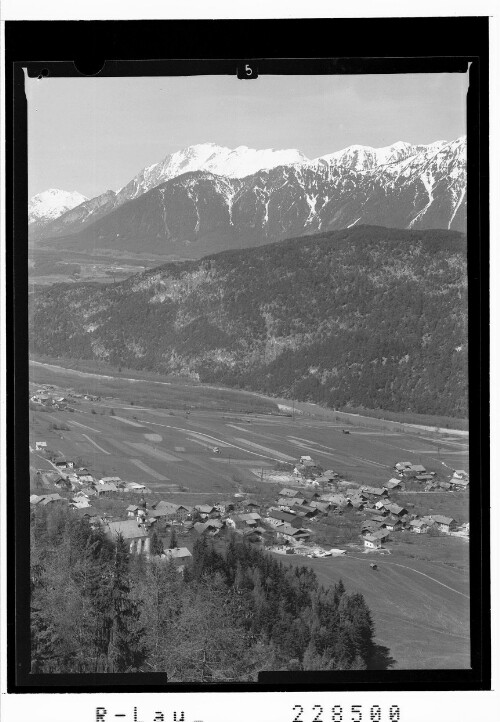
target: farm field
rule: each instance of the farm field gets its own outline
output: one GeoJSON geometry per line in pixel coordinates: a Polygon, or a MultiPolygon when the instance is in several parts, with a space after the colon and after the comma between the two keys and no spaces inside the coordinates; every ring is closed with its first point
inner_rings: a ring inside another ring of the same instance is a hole
{"type": "MultiPolygon", "coordinates": [[[[349,592],[359,592],[363,594],[372,613],[376,632],[376,643],[388,648],[395,662],[391,669],[439,669],[466,668],[470,667],[469,644],[469,601],[468,574],[466,570],[451,567],[438,561],[430,562],[405,557],[389,544],[391,555],[357,552],[334,558],[312,559],[302,557],[286,556],[286,562],[298,566],[306,565],[314,570],[320,582],[326,586],[342,579],[349,592]],[[373,561],[379,566],[377,571],[372,570],[369,565],[373,561]]],[[[455,546],[458,556],[468,554],[462,539],[446,539],[455,546]]]]}
{"type": "Polygon", "coordinates": [[[127,480],[135,480],[159,488],[163,483],[178,484],[197,491],[233,491],[238,484],[233,477],[258,483],[261,472],[279,462],[291,462],[303,454],[310,455],[325,468],[331,468],[355,483],[377,485],[391,477],[394,462],[403,458],[414,463],[425,463],[427,468],[449,477],[456,466],[467,468],[467,447],[464,441],[448,442],[438,450],[436,441],[406,434],[386,433],[359,426],[348,435],[343,434],[341,425],[315,420],[257,414],[240,416],[223,412],[193,410],[189,414],[134,406],[116,400],[104,399],[99,402],[79,402],[74,413],[66,411],[45,412],[30,410],[30,428],[33,438],[40,436],[61,456],[82,458],[85,464],[101,475],[117,475],[127,480]],[[221,452],[217,456],[212,450],[217,446],[221,452]]]}

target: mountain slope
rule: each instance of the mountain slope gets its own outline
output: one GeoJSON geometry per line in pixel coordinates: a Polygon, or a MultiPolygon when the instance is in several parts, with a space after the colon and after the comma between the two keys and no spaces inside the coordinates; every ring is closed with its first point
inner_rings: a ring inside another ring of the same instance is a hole
{"type": "MultiPolygon", "coordinates": [[[[444,228],[466,230],[466,142],[464,137],[450,143],[441,140],[428,146],[414,146],[403,142],[379,149],[357,146],[311,161],[289,163],[238,178],[235,169],[248,170],[256,160],[253,156],[231,158],[240,149],[209,159],[210,146],[203,146],[191,157],[185,152],[181,160],[170,157],[165,167],[157,164],[132,181],[95,215],[76,218],[78,208],[45,228],[44,237],[61,237],[60,246],[82,249],[103,248],[194,257],[229,248],[259,245],[301,234],[348,227],[357,223],[407,228],[444,228]],[[166,175],[204,164],[206,169],[187,172],[144,192],[150,186],[166,175]],[[210,168],[226,173],[217,176],[210,168]]],[[[293,161],[295,151],[279,151],[293,161]]]]}
{"type": "Polygon", "coordinates": [[[104,360],[116,366],[188,374],[202,381],[245,387],[271,394],[325,403],[335,407],[361,407],[465,417],[467,413],[466,243],[463,234],[447,231],[409,231],[363,226],[289,240],[258,248],[228,251],[196,261],[168,264],[105,287],[92,284],[57,285],[34,294],[30,311],[30,343],[33,352],[52,356],[104,360]]]}
{"type": "Polygon", "coordinates": [[[168,155],[160,162],[143,169],[132,180],[116,193],[110,190],[83,204],[75,210],[43,230],[38,227],[32,227],[29,234],[32,239],[62,235],[79,230],[127,202],[136,198],[167,181],[185,173],[201,170],[231,178],[238,178],[253,174],[263,169],[269,169],[281,165],[307,162],[308,160],[300,151],[292,149],[284,150],[257,150],[242,146],[235,149],[219,146],[213,143],[208,143],[191,146],[168,155]]]}

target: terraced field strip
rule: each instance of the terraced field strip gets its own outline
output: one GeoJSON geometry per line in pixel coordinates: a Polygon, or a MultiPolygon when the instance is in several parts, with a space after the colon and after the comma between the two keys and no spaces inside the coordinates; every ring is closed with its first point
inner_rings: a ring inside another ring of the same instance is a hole
{"type": "Polygon", "coordinates": [[[350,460],[353,457],[343,456],[342,454],[332,453],[331,447],[328,447],[320,443],[296,437],[289,436],[288,439],[303,449],[321,454],[332,458],[336,462],[348,467],[358,466],[350,460]],[[311,446],[304,445],[302,442],[313,445],[311,446]],[[324,449],[329,449],[329,451],[324,451],[324,449]]]}
{"type": "Polygon", "coordinates": [[[182,462],[183,460],[164,451],[155,448],[145,443],[139,442],[126,442],[126,444],[134,449],[137,449],[154,458],[159,459],[163,461],[176,462],[182,462]]]}
{"type": "MultiPolygon", "coordinates": [[[[213,437],[203,434],[189,430],[186,430],[186,433],[190,436],[205,442],[210,443],[213,448],[214,445],[214,441],[213,437]]],[[[223,441],[217,441],[217,445],[220,446],[227,447],[231,445],[223,441]]]]}
{"type": "Polygon", "coordinates": [[[251,433],[253,431],[250,429],[242,427],[232,424],[229,423],[225,425],[238,431],[243,432],[251,433]]]}
{"type": "Polygon", "coordinates": [[[111,437],[106,437],[106,441],[114,447],[123,453],[128,457],[129,457],[131,453],[131,449],[123,443],[111,437]]]}
{"type": "Polygon", "coordinates": [[[91,431],[94,433],[103,433],[99,430],[95,428],[87,426],[78,422],[72,420],[68,420],[67,423],[71,425],[77,426],[91,431]]]}
{"type": "Polygon", "coordinates": [[[106,450],[101,447],[88,436],[84,433],[81,435],[88,439],[88,441],[92,444],[99,450],[103,453],[109,455],[110,455],[110,452],[106,450]]]}
{"type": "Polygon", "coordinates": [[[144,463],[138,459],[130,458],[130,462],[149,475],[159,481],[167,481],[171,480],[167,477],[158,473],[158,472],[148,466],[144,463]]]}
{"type": "Polygon", "coordinates": [[[295,461],[295,457],[293,457],[265,446],[257,444],[248,440],[244,438],[234,438],[239,443],[250,446],[250,447],[272,454],[277,458],[287,461],[295,461]]]}
{"type": "Polygon", "coordinates": [[[117,420],[135,427],[141,428],[145,427],[141,424],[126,418],[114,415],[115,416],[110,416],[109,418],[117,420]]]}

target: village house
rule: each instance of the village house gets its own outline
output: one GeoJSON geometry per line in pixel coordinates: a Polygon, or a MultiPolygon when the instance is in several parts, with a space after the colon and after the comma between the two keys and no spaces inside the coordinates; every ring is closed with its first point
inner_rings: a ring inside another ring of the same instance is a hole
{"type": "Polygon", "coordinates": [[[200,515],[203,520],[209,517],[212,518],[219,515],[220,513],[214,506],[210,505],[196,505],[194,508],[200,515]]]}
{"type": "Polygon", "coordinates": [[[452,518],[440,515],[431,515],[436,524],[438,529],[443,532],[448,533],[456,528],[457,522],[452,518]]]}
{"type": "Polygon", "coordinates": [[[238,503],[239,508],[245,513],[249,513],[254,512],[259,513],[261,508],[260,504],[253,500],[245,499],[238,503]]]}
{"type": "Polygon", "coordinates": [[[382,515],[377,514],[371,516],[370,519],[371,520],[385,527],[387,523],[387,519],[382,515]]]}
{"type": "Polygon", "coordinates": [[[43,500],[44,496],[40,496],[35,494],[30,496],[30,504],[35,506],[37,505],[43,500]]]}
{"type": "Polygon", "coordinates": [[[385,527],[389,532],[394,531],[401,531],[403,528],[403,522],[399,519],[386,519],[385,522],[385,527]]]}
{"type": "Polygon", "coordinates": [[[469,481],[468,477],[463,478],[459,478],[453,477],[451,480],[451,482],[455,488],[465,489],[469,486],[469,481]]]}
{"type": "Polygon", "coordinates": [[[298,490],[294,490],[286,488],[284,488],[279,492],[279,496],[282,497],[298,497],[302,496],[301,492],[298,490]]]}
{"type": "Polygon", "coordinates": [[[107,484],[112,483],[116,485],[122,481],[120,477],[116,476],[112,476],[108,477],[103,477],[97,482],[100,484],[107,484]]]}
{"type": "Polygon", "coordinates": [[[381,547],[382,543],[380,539],[371,534],[367,534],[364,538],[364,544],[365,548],[373,549],[377,549],[381,547]]]}
{"type": "Polygon", "coordinates": [[[179,505],[166,501],[161,501],[153,506],[154,510],[157,511],[166,512],[167,518],[176,519],[180,521],[184,521],[187,517],[191,515],[192,509],[183,505],[179,505]]]}
{"type": "Polygon", "coordinates": [[[91,506],[89,501],[87,498],[83,497],[79,497],[77,498],[73,498],[71,501],[70,506],[77,509],[81,509],[88,508],[91,506]]]}
{"type": "Polygon", "coordinates": [[[328,514],[328,513],[330,506],[327,502],[323,502],[315,500],[311,501],[309,505],[311,508],[315,508],[319,510],[322,514],[328,514]]]}
{"type": "Polygon", "coordinates": [[[407,461],[402,461],[404,462],[398,462],[396,463],[394,468],[399,471],[403,471],[404,469],[408,469],[412,467],[412,463],[407,461]]]}
{"type": "Polygon", "coordinates": [[[200,535],[205,534],[208,536],[213,536],[217,535],[222,527],[224,526],[222,522],[216,519],[210,519],[203,523],[199,522],[194,523],[193,527],[196,532],[200,535]]]}
{"type": "Polygon", "coordinates": [[[149,554],[150,540],[143,524],[141,524],[134,520],[127,520],[123,521],[111,521],[106,523],[105,532],[113,541],[120,535],[128,545],[131,553],[135,552],[136,554],[144,553],[149,554]]]}
{"type": "Polygon", "coordinates": [[[96,495],[99,497],[103,496],[107,497],[118,492],[117,486],[113,483],[101,483],[96,486],[96,495]]]}
{"type": "Polygon", "coordinates": [[[144,514],[144,510],[140,507],[137,505],[129,505],[126,510],[127,512],[127,516],[130,518],[135,518],[138,516],[139,512],[143,512],[141,513],[144,514]]]}
{"type": "Polygon", "coordinates": [[[58,504],[62,505],[68,503],[68,499],[61,497],[57,492],[52,494],[46,495],[39,502],[40,506],[46,506],[52,504],[58,504]]]}
{"type": "Polygon", "coordinates": [[[382,528],[372,534],[372,536],[379,539],[383,543],[382,544],[390,540],[390,534],[388,530],[383,528],[382,528]]]}
{"type": "Polygon", "coordinates": [[[46,449],[47,447],[47,442],[43,441],[35,441],[35,450],[40,451],[42,451],[46,449]]]}
{"type": "Polygon", "coordinates": [[[429,526],[423,519],[414,519],[409,522],[409,529],[415,533],[427,533],[429,526]]]}
{"type": "Polygon", "coordinates": [[[417,474],[415,478],[418,481],[432,481],[434,477],[430,474],[424,473],[422,474],[417,474]]]}
{"type": "Polygon", "coordinates": [[[426,470],[424,466],[420,464],[413,464],[410,468],[411,471],[417,474],[425,474],[426,470]]]}
{"type": "Polygon", "coordinates": [[[304,455],[299,458],[300,463],[312,462],[313,461],[311,456],[307,455],[304,455]]]}
{"type": "Polygon", "coordinates": [[[167,561],[172,561],[177,569],[180,571],[182,571],[186,565],[192,561],[192,555],[190,551],[185,547],[181,547],[179,548],[168,549],[163,552],[162,559],[164,558],[167,561]]]}
{"type": "Polygon", "coordinates": [[[407,509],[396,504],[390,504],[385,506],[386,510],[394,517],[402,518],[404,516],[408,513],[407,509]]]}
{"type": "Polygon", "coordinates": [[[392,478],[388,481],[383,483],[383,487],[388,489],[389,490],[396,489],[394,488],[399,488],[402,486],[402,482],[403,481],[392,478]]]}
{"type": "Polygon", "coordinates": [[[387,496],[388,492],[386,488],[364,487],[362,487],[361,491],[366,497],[371,498],[379,498],[383,496],[387,496]]]}
{"type": "Polygon", "coordinates": [[[268,515],[266,519],[268,522],[276,526],[278,526],[283,523],[287,523],[289,524],[295,519],[295,515],[286,512],[276,511],[269,511],[268,515]]]}
{"type": "Polygon", "coordinates": [[[310,532],[305,529],[299,528],[295,528],[290,525],[285,523],[280,526],[275,530],[279,538],[281,537],[289,542],[306,541],[310,538],[310,532]]]}
{"type": "Polygon", "coordinates": [[[465,479],[469,477],[469,475],[467,471],[463,470],[455,470],[453,474],[453,479],[465,479]]]}

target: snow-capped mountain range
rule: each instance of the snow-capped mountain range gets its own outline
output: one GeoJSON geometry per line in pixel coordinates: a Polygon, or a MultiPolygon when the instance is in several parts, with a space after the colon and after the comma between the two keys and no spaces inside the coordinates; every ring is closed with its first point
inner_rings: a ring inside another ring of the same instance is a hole
{"type": "Polygon", "coordinates": [[[462,137],[452,142],[441,140],[428,145],[413,145],[402,141],[379,149],[357,145],[311,160],[297,150],[256,150],[241,146],[233,150],[209,143],[190,147],[169,155],[160,162],[144,169],[122,188],[72,206],[58,214],[56,206],[43,220],[43,227],[30,215],[30,238],[72,238],[71,246],[91,243],[95,247],[122,247],[131,250],[169,253],[171,243],[198,243],[197,255],[214,250],[213,233],[217,234],[216,250],[270,242],[289,236],[362,224],[370,224],[406,228],[448,228],[466,230],[466,138],[462,137]]]}

